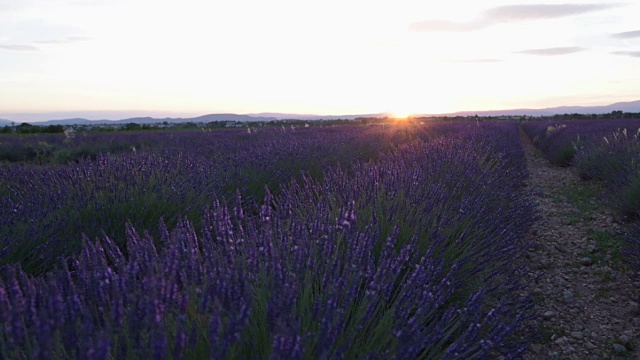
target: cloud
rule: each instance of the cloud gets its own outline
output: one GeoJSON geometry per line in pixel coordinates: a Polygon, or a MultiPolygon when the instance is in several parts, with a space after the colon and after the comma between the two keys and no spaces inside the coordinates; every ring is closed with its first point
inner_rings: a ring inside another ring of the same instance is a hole
{"type": "Polygon", "coordinates": [[[8,12],[18,10],[29,7],[30,6],[34,4],[36,2],[33,0],[26,0],[16,1],[6,0],[4,1],[0,0],[0,12],[8,12]]]}
{"type": "Polygon", "coordinates": [[[619,4],[539,4],[537,5],[515,5],[495,7],[487,10],[477,19],[465,22],[454,22],[443,20],[429,20],[413,23],[409,25],[409,30],[419,32],[461,32],[472,31],[503,23],[534,20],[551,19],[572,16],[590,12],[604,10],[620,6],[619,4]]]}
{"type": "Polygon", "coordinates": [[[627,56],[636,57],[640,58],[640,51],[617,51],[611,53],[617,55],[622,55],[627,56]]]}
{"type": "Polygon", "coordinates": [[[636,30],[638,31],[632,31],[617,33],[611,35],[612,37],[620,39],[627,39],[640,37],[640,30],[636,30]]]}
{"type": "Polygon", "coordinates": [[[562,55],[580,52],[586,50],[585,48],[577,47],[555,47],[551,48],[532,49],[520,51],[514,53],[522,54],[542,56],[553,56],[562,55]]]}
{"type": "Polygon", "coordinates": [[[73,36],[69,37],[56,39],[52,39],[46,40],[36,41],[36,43],[43,44],[65,44],[78,42],[90,40],[90,38],[86,37],[76,36],[73,36]]]}
{"type": "Polygon", "coordinates": [[[13,45],[0,45],[0,50],[5,50],[23,52],[31,52],[38,51],[40,50],[36,47],[28,45],[17,45],[11,44],[13,45]]]}
{"type": "Polygon", "coordinates": [[[535,4],[531,5],[514,5],[497,7],[487,10],[484,14],[484,18],[490,21],[499,23],[506,22],[531,20],[550,19],[577,15],[589,12],[604,10],[619,6],[618,4],[535,4]]]}

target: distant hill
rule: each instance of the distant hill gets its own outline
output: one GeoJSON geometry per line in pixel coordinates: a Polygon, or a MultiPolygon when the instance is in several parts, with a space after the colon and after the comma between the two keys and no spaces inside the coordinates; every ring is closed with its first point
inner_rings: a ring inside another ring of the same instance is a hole
{"type": "Polygon", "coordinates": [[[611,113],[612,111],[635,112],[640,112],[640,101],[634,101],[630,102],[621,102],[603,106],[566,106],[538,109],[518,109],[504,110],[482,111],[466,111],[443,114],[437,114],[413,115],[417,117],[420,116],[472,116],[476,115],[481,116],[506,116],[510,115],[515,116],[551,116],[559,114],[600,114],[611,113]]]}
{"type": "Polygon", "coordinates": [[[247,114],[251,116],[273,117],[281,120],[286,119],[311,120],[336,120],[340,119],[351,120],[358,118],[367,117],[382,117],[389,116],[389,114],[380,113],[374,114],[367,114],[345,115],[325,115],[303,114],[272,113],[258,113],[254,114],[247,114]]]}
{"type": "MultiPolygon", "coordinates": [[[[187,122],[202,123],[217,121],[236,121],[240,122],[284,120],[288,119],[309,120],[329,120],[344,119],[351,120],[363,117],[384,117],[390,115],[385,113],[367,114],[337,115],[325,115],[278,113],[261,113],[243,114],[220,113],[191,117],[136,117],[126,118],[118,120],[91,120],[81,117],[76,117],[65,119],[38,121],[26,121],[33,124],[42,125],[90,125],[135,123],[140,124],[157,124],[165,122],[174,123],[183,123],[187,122]]],[[[567,106],[539,109],[518,109],[483,111],[465,111],[441,114],[414,114],[413,117],[430,116],[509,116],[552,116],[558,114],[605,114],[613,111],[634,112],[640,112],[640,100],[630,102],[623,102],[602,106],[567,106]]],[[[0,126],[9,125],[13,122],[17,124],[24,122],[0,119],[0,126]]],[[[46,118],[47,114],[36,114],[35,119],[46,118]]],[[[99,119],[100,113],[93,112],[93,116],[99,119]]],[[[52,117],[61,115],[51,113],[52,117]]],[[[72,116],[81,114],[76,111],[72,116]]],[[[112,114],[107,117],[114,118],[112,114]]],[[[7,117],[7,113],[1,116],[7,117]]]]}
{"type": "Polygon", "coordinates": [[[36,122],[31,123],[44,126],[51,125],[87,125],[120,124],[132,123],[143,124],[157,124],[165,122],[174,123],[184,123],[188,122],[199,123],[205,123],[217,121],[234,121],[238,122],[265,121],[273,121],[285,119],[314,120],[318,120],[322,119],[326,120],[345,119],[352,120],[359,117],[382,117],[386,116],[385,114],[349,115],[307,115],[276,113],[270,113],[250,114],[244,115],[238,114],[225,113],[221,114],[210,114],[196,117],[186,118],[169,118],[137,117],[118,120],[90,120],[83,118],[78,118],[51,120],[36,122]]]}
{"type": "Polygon", "coordinates": [[[43,126],[52,125],[76,125],[105,124],[114,123],[114,121],[106,120],[90,120],[82,118],[74,118],[70,119],[52,120],[37,122],[30,122],[30,123],[43,126]]]}
{"type": "Polygon", "coordinates": [[[184,120],[183,121],[201,122],[224,121],[270,121],[279,120],[275,117],[259,116],[244,115],[232,114],[211,114],[197,117],[184,120]]]}
{"type": "Polygon", "coordinates": [[[47,125],[91,125],[114,124],[125,124],[129,123],[144,124],[157,124],[165,122],[174,123],[184,123],[189,122],[200,123],[204,123],[216,121],[272,121],[278,119],[274,117],[261,117],[233,114],[211,114],[202,116],[190,118],[167,118],[137,117],[118,120],[90,120],[82,118],[63,119],[57,120],[51,120],[32,123],[34,124],[46,126],[47,125]]]}

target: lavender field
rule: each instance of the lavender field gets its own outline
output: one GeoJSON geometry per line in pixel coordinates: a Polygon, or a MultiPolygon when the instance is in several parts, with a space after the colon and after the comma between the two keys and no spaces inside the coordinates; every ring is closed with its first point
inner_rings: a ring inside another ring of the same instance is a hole
{"type": "MultiPolygon", "coordinates": [[[[640,200],[637,123],[611,121],[601,125],[499,122],[409,123],[390,126],[352,126],[182,132],[100,134],[66,136],[0,137],[0,222],[0,357],[8,359],[317,359],[445,359],[520,358],[538,334],[527,325],[533,315],[531,291],[520,276],[527,263],[523,256],[533,245],[528,234],[537,214],[524,184],[528,174],[519,132],[523,129],[553,162],[579,167],[584,177],[617,188],[626,183],[620,198],[640,200]],[[601,161],[609,156],[620,162],[601,161]]],[[[630,236],[625,249],[629,263],[637,267],[640,259],[638,236],[630,236]]],[[[620,209],[632,221],[640,212],[640,202],[620,209]]]]}

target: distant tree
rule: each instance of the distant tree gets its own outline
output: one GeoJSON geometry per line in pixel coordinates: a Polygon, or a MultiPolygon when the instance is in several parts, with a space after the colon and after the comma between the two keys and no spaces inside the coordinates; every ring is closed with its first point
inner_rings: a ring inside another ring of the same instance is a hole
{"type": "Polygon", "coordinates": [[[60,125],[49,125],[40,130],[42,131],[40,132],[47,133],[64,133],[65,129],[64,126],[60,125]]]}
{"type": "Polygon", "coordinates": [[[127,123],[124,127],[123,129],[126,131],[130,131],[139,130],[141,129],[141,126],[139,124],[133,123],[127,123]]]}
{"type": "Polygon", "coordinates": [[[196,128],[199,126],[196,123],[192,122],[185,122],[187,123],[183,123],[182,126],[184,128],[196,128]]]}
{"type": "Polygon", "coordinates": [[[37,129],[33,129],[36,127],[28,123],[22,123],[16,127],[16,130],[18,133],[25,134],[36,132],[37,132],[37,129]]]}

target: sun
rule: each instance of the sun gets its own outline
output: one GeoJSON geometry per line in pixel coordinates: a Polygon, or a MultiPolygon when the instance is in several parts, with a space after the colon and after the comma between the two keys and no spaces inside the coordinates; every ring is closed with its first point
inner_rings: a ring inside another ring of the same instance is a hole
{"type": "Polygon", "coordinates": [[[391,118],[396,119],[407,119],[413,115],[409,112],[405,112],[399,111],[401,112],[392,112],[390,116],[391,118]]]}

